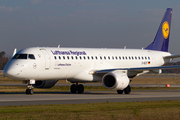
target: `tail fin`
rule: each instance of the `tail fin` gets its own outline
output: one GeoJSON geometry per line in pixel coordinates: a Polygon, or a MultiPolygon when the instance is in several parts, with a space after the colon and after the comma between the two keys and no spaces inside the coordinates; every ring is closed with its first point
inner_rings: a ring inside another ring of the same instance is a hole
{"type": "Polygon", "coordinates": [[[167,8],[167,9],[162,20],[158,30],[156,36],[154,40],[150,45],[145,48],[145,49],[152,50],[163,51],[168,52],[169,39],[170,33],[171,20],[172,12],[172,8],[167,8]]]}

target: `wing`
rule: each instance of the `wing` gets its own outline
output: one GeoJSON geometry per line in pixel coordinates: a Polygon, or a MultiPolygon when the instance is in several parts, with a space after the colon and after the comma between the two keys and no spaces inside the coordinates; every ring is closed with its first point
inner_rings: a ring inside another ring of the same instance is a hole
{"type": "MultiPolygon", "coordinates": [[[[180,68],[180,66],[159,66],[157,67],[144,67],[130,68],[119,68],[111,69],[97,70],[93,71],[93,73],[98,74],[102,74],[117,70],[126,70],[134,72],[140,72],[150,70],[166,69],[169,69],[180,68]]],[[[180,54],[172,54],[169,56],[164,56],[163,58],[165,59],[176,58],[180,57],[180,54]]]]}
{"type": "Polygon", "coordinates": [[[180,54],[171,54],[170,56],[166,56],[162,57],[165,59],[166,58],[170,59],[168,58],[176,58],[180,57],[180,54]]]}
{"type": "Polygon", "coordinates": [[[130,71],[141,72],[147,70],[152,70],[163,69],[167,69],[180,68],[180,66],[160,66],[156,67],[144,67],[130,68],[123,68],[109,69],[100,70],[94,71],[95,74],[99,74],[106,73],[117,70],[126,70],[130,71]]]}

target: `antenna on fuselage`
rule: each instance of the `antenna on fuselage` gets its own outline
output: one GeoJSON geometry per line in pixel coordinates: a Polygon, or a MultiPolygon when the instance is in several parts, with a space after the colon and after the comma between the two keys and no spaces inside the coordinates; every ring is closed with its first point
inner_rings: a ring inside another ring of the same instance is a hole
{"type": "Polygon", "coordinates": [[[12,56],[14,56],[16,54],[17,50],[17,48],[15,48],[12,56]]]}
{"type": "Polygon", "coordinates": [[[126,46],[124,46],[124,49],[126,49],[126,46]]]}
{"type": "Polygon", "coordinates": [[[60,44],[59,43],[58,48],[60,48],[60,44]]]}

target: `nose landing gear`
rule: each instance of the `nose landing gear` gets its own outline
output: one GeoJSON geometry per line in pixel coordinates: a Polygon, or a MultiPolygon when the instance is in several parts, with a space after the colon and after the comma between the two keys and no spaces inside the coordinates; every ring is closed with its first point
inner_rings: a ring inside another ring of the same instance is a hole
{"type": "Polygon", "coordinates": [[[84,86],[81,84],[78,85],[78,83],[74,84],[72,84],[70,89],[71,91],[71,93],[76,93],[76,92],[80,93],[80,94],[84,92],[84,86]]]}
{"type": "Polygon", "coordinates": [[[29,80],[27,81],[28,85],[26,90],[26,94],[29,95],[33,95],[33,88],[32,84],[35,84],[35,80],[29,80]]]}
{"type": "Polygon", "coordinates": [[[26,94],[29,95],[33,95],[33,86],[29,84],[28,84],[27,88],[28,87],[26,90],[26,94]]]}

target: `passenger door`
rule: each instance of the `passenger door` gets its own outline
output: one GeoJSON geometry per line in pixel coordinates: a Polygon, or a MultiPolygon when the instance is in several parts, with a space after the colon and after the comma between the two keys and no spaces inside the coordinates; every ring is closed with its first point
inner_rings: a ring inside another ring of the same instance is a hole
{"type": "Polygon", "coordinates": [[[48,70],[50,68],[51,64],[50,56],[46,50],[47,49],[40,49],[42,52],[44,56],[45,60],[45,69],[48,70]]]}

